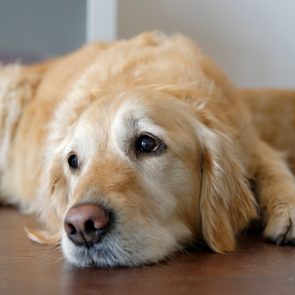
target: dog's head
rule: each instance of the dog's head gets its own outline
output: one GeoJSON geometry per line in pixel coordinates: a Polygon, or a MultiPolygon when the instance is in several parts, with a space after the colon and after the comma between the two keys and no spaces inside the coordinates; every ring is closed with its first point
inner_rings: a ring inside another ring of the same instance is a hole
{"type": "Polygon", "coordinates": [[[181,248],[184,244],[204,239],[212,249],[218,252],[233,251],[235,244],[235,236],[255,215],[255,202],[247,184],[242,152],[234,141],[239,136],[230,132],[239,132],[238,120],[243,120],[242,110],[236,122],[233,115],[239,106],[231,97],[229,87],[222,74],[212,67],[190,41],[180,36],[169,38],[152,34],[145,34],[132,40],[116,43],[99,55],[92,65],[80,73],[56,111],[50,126],[44,163],[43,186],[40,191],[39,210],[51,233],[61,238],[63,251],[69,261],[80,266],[95,265],[99,266],[138,265],[159,261],[181,248]],[[234,111],[226,111],[223,103],[231,103],[234,111]]]}

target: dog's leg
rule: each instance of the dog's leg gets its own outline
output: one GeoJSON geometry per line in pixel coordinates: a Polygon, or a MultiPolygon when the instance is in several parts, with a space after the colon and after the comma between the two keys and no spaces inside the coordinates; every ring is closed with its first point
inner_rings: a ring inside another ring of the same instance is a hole
{"type": "Polygon", "coordinates": [[[262,213],[265,223],[264,237],[269,240],[277,244],[295,244],[295,182],[294,177],[283,158],[282,154],[273,149],[264,142],[260,141],[255,148],[255,153],[252,160],[253,173],[256,183],[256,188],[262,213]]]}
{"type": "Polygon", "coordinates": [[[253,126],[258,133],[261,139],[269,144],[276,149],[286,152],[289,167],[295,175],[295,138],[294,134],[295,122],[295,90],[256,89],[248,89],[239,91],[239,94],[250,110],[252,119],[253,126]]]}

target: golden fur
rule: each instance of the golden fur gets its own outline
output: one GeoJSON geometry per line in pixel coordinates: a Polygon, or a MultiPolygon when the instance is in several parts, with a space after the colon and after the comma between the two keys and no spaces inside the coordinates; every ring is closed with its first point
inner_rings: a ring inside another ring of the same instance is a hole
{"type": "Polygon", "coordinates": [[[94,264],[99,266],[136,265],[159,261],[195,240],[204,241],[215,251],[221,253],[235,250],[237,234],[261,213],[265,226],[265,237],[277,243],[293,243],[295,236],[295,181],[281,153],[270,146],[289,151],[290,162],[294,161],[295,140],[292,136],[295,114],[295,93],[263,90],[236,90],[222,73],[196,46],[191,40],[179,35],[168,37],[158,33],[144,33],[132,39],[111,44],[92,44],[66,56],[28,67],[13,65],[0,68],[0,188],[2,201],[18,205],[22,209],[39,214],[46,227],[45,232],[29,232],[29,236],[36,241],[53,243],[61,239],[64,254],[70,262],[80,266],[94,264]],[[113,209],[117,217],[114,230],[94,249],[81,249],[73,245],[64,233],[63,224],[66,213],[73,205],[94,202],[113,209]],[[159,155],[138,158],[133,151],[134,138],[145,132],[153,134],[167,144],[167,150],[159,155]],[[67,156],[75,150],[82,164],[80,170],[74,173],[67,166],[67,156]],[[250,180],[255,183],[257,201],[249,185],[250,180]],[[278,113],[278,104],[285,110],[285,114],[278,113]]]}

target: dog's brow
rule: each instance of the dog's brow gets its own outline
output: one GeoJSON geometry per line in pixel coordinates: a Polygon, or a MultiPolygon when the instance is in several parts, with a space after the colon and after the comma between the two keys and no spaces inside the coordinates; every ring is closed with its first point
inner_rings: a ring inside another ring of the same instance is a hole
{"type": "Polygon", "coordinates": [[[126,119],[127,126],[131,127],[134,130],[138,130],[139,128],[139,126],[140,118],[136,118],[133,116],[128,116],[126,119]]]}
{"type": "Polygon", "coordinates": [[[131,118],[130,121],[131,119],[131,124],[129,125],[131,125],[133,129],[138,129],[140,119],[138,118],[131,118]]]}

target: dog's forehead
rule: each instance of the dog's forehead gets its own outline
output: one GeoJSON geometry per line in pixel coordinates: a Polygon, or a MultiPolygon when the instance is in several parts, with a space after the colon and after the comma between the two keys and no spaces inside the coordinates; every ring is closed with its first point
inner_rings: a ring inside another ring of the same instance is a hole
{"type": "Polygon", "coordinates": [[[132,135],[138,134],[143,131],[155,134],[159,136],[163,136],[165,132],[163,127],[159,126],[153,119],[152,112],[149,106],[145,103],[145,99],[137,94],[131,93],[127,93],[123,94],[118,94],[116,98],[107,100],[102,103],[98,101],[98,102],[91,105],[89,107],[82,115],[79,119],[74,129],[74,136],[76,144],[83,145],[85,149],[95,146],[99,148],[103,146],[107,146],[112,145],[118,141],[122,141],[130,139],[132,135]]]}
{"type": "Polygon", "coordinates": [[[126,160],[126,150],[135,139],[143,134],[151,134],[159,138],[171,147],[169,148],[179,155],[196,145],[194,125],[191,121],[195,121],[187,105],[176,98],[168,94],[144,88],[144,91],[136,89],[114,94],[89,106],[87,111],[84,112],[77,125],[74,132],[74,145],[86,155],[90,155],[102,157],[106,153],[110,153],[126,160]]]}
{"type": "Polygon", "coordinates": [[[115,114],[113,118],[112,131],[119,134],[125,129],[125,131],[132,130],[138,133],[143,131],[153,133],[155,133],[162,136],[164,132],[163,127],[159,126],[156,121],[153,110],[150,105],[147,104],[145,98],[138,95],[134,95],[129,95],[128,99],[122,97],[123,101],[115,114]]]}
{"type": "Polygon", "coordinates": [[[160,137],[166,137],[167,133],[172,132],[174,133],[188,128],[190,124],[190,110],[187,105],[176,98],[166,94],[151,90],[146,89],[143,91],[134,90],[116,94],[95,103],[89,106],[80,119],[75,132],[83,137],[90,137],[100,141],[107,141],[113,136],[123,139],[127,137],[130,138],[131,133],[138,135],[143,132],[150,133],[160,137]]]}

